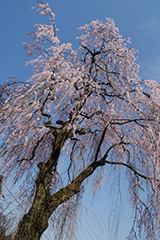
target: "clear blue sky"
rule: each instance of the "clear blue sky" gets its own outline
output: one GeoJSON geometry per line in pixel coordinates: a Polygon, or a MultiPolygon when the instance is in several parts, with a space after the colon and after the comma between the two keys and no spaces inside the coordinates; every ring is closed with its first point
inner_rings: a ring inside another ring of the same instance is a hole
{"type": "MultiPolygon", "coordinates": [[[[78,42],[74,38],[79,34],[76,29],[80,26],[90,22],[92,20],[98,19],[104,21],[107,16],[113,18],[120,31],[124,37],[131,37],[132,46],[139,51],[139,63],[141,67],[141,74],[143,78],[158,79],[160,72],[160,13],[160,0],[83,0],[79,1],[73,0],[49,0],[50,5],[56,14],[56,25],[60,30],[58,34],[62,42],[71,42],[75,48],[78,42]]],[[[7,0],[1,1],[0,14],[0,26],[1,30],[0,39],[0,82],[7,81],[9,76],[15,76],[24,80],[28,78],[31,73],[28,68],[25,67],[26,55],[25,51],[23,49],[22,42],[25,41],[25,34],[31,31],[32,26],[36,23],[43,22],[44,19],[37,15],[34,10],[30,10],[31,6],[36,5],[36,0],[7,0]]]]}
{"type": "MultiPolygon", "coordinates": [[[[131,38],[132,46],[139,51],[139,58],[138,62],[140,66],[140,73],[143,78],[150,79],[154,79],[160,82],[160,4],[160,0],[78,0],[48,0],[49,3],[56,15],[56,24],[60,31],[58,33],[61,42],[71,42],[76,49],[78,42],[75,38],[79,34],[77,28],[93,20],[99,19],[105,22],[105,18],[109,17],[113,18],[122,35],[131,38]]],[[[30,7],[37,5],[37,0],[3,0],[0,5],[0,83],[7,81],[9,76],[14,76],[24,81],[31,76],[31,68],[25,66],[25,60],[27,62],[26,53],[23,49],[22,42],[26,41],[25,34],[31,31],[34,24],[46,21],[46,18],[40,17],[34,10],[30,10],[30,7]]],[[[108,216],[106,213],[111,202],[110,196],[105,196],[110,193],[105,191],[103,188],[103,195],[95,200],[94,204],[91,208],[102,214],[105,222],[108,216]]],[[[108,230],[104,230],[103,234],[91,218],[88,222],[95,231],[101,240],[107,240],[107,234],[108,230]]],[[[128,228],[128,215],[122,216],[123,221],[118,240],[123,240],[128,228]]],[[[86,233],[89,236],[81,235],[81,239],[85,240],[90,239],[97,239],[89,228],[90,234],[86,233]]],[[[85,199],[84,204],[90,207],[90,205],[85,199]]],[[[83,220],[83,225],[87,227],[87,224],[83,220]]],[[[83,233],[85,230],[82,226],[83,233]]]]}

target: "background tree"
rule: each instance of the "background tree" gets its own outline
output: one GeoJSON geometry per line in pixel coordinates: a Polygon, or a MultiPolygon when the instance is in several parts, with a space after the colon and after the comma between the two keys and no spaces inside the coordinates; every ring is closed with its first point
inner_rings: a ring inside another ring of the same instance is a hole
{"type": "Polygon", "coordinates": [[[57,30],[54,21],[54,15],[49,6],[40,0],[39,5],[36,9],[39,14],[49,16],[52,25],[40,24],[34,26],[33,32],[27,35],[31,38],[31,42],[24,44],[25,49],[35,58],[28,63],[33,65],[34,72],[31,78],[24,83],[9,82],[9,95],[1,107],[1,148],[2,168],[5,180],[12,178],[14,184],[19,185],[19,194],[21,194],[21,206],[29,199],[30,204],[18,225],[14,240],[21,239],[39,239],[48,226],[48,221],[52,214],[58,216],[54,223],[58,229],[59,236],[63,237],[65,223],[72,220],[69,236],[73,236],[77,211],[77,203],[81,201],[85,186],[92,180],[94,194],[102,184],[105,178],[110,173],[106,172],[106,165],[112,166],[112,172],[122,171],[128,181],[131,204],[135,211],[135,216],[132,228],[127,239],[136,239],[144,231],[147,239],[158,239],[160,235],[160,187],[159,182],[160,170],[159,165],[160,143],[160,88],[157,82],[150,80],[142,81],[138,75],[138,67],[136,63],[136,51],[129,46],[129,39],[123,39],[111,18],[104,24],[99,21],[94,21],[80,28],[82,34],[79,38],[79,47],[77,51],[73,50],[71,44],[61,44],[56,34],[57,30]]]}

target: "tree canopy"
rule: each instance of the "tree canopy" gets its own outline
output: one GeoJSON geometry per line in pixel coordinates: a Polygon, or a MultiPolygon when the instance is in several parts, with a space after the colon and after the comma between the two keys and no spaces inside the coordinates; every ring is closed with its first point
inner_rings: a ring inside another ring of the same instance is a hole
{"type": "MultiPolygon", "coordinates": [[[[122,37],[112,19],[106,19],[106,23],[96,20],[80,28],[79,49],[75,51],[70,43],[61,44],[58,38],[54,14],[46,3],[40,1],[36,10],[39,14],[48,16],[52,24],[36,24],[33,28],[33,32],[27,35],[31,41],[23,44],[32,60],[27,63],[33,65],[33,75],[26,82],[22,83],[15,79],[1,86],[0,120],[1,124],[1,154],[3,175],[5,180],[12,178],[13,183],[19,185],[19,192],[22,196],[21,205],[29,198],[30,204],[26,213],[19,223],[14,239],[40,239],[40,237],[47,227],[50,216],[59,211],[58,233],[62,236],[65,223],[69,219],[70,213],[76,218],[76,207],[77,201],[81,201],[85,186],[92,180],[94,194],[107,178],[106,166],[111,165],[113,172],[122,170],[125,177],[128,181],[131,205],[135,211],[135,218],[128,239],[137,239],[143,230],[146,235],[146,239],[158,239],[160,235],[160,102],[160,85],[154,80],[141,80],[139,73],[139,67],[136,63],[137,53],[130,45],[130,40],[122,37]],[[27,234],[27,238],[23,234],[27,234]]],[[[72,231],[75,226],[75,221],[72,225],[72,231]]]]}

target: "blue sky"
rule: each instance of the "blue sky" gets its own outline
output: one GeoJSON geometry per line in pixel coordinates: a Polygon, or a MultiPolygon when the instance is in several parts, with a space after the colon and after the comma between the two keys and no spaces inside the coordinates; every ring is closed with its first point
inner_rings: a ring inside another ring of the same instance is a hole
{"type": "MultiPolygon", "coordinates": [[[[104,23],[106,17],[110,17],[114,19],[116,26],[119,27],[121,33],[125,38],[130,37],[132,46],[139,51],[139,58],[138,62],[140,66],[140,75],[146,79],[153,79],[160,82],[160,10],[160,0],[83,0],[79,1],[75,0],[48,0],[49,3],[56,15],[56,24],[59,29],[58,35],[62,43],[63,42],[71,42],[75,49],[78,45],[78,41],[74,38],[79,35],[77,28],[95,19],[102,20],[104,23]]],[[[47,19],[36,14],[35,10],[30,10],[30,7],[37,4],[36,0],[7,0],[1,1],[0,14],[0,32],[0,83],[7,81],[9,76],[14,76],[24,81],[31,76],[32,71],[30,67],[25,67],[25,61],[30,60],[26,58],[26,53],[23,49],[22,42],[27,41],[25,35],[31,31],[34,24],[47,21],[47,19]]],[[[103,193],[98,199],[97,197],[92,207],[85,199],[84,204],[100,213],[103,217],[104,221],[106,221],[108,216],[106,213],[109,205],[108,201],[109,199],[106,195],[105,189],[103,189],[103,193]]],[[[88,222],[98,235],[101,240],[107,240],[107,229],[102,233],[96,225],[96,228],[91,218],[88,222]]],[[[123,240],[124,236],[127,231],[126,228],[129,229],[128,222],[129,217],[126,215],[122,224],[120,233],[118,240],[123,240]]],[[[92,232],[90,228],[90,237],[88,233],[88,238],[82,234],[83,240],[92,239],[95,240],[94,236],[91,238],[92,232]]],[[[83,233],[86,230],[82,226],[83,233]]]]}
{"type": "MultiPolygon", "coordinates": [[[[78,45],[78,41],[74,39],[79,33],[77,30],[78,27],[93,20],[98,19],[104,22],[106,17],[110,17],[113,18],[121,33],[125,37],[131,37],[132,46],[139,51],[139,61],[142,78],[158,79],[160,72],[160,43],[159,39],[160,35],[160,0],[83,0],[79,1],[73,0],[49,0],[49,3],[56,15],[56,24],[60,31],[58,34],[62,42],[71,42],[75,48],[78,45]]],[[[18,0],[6,0],[1,2],[0,15],[1,30],[0,41],[0,82],[7,81],[9,76],[15,76],[23,80],[27,79],[31,74],[31,69],[25,67],[26,53],[23,49],[22,42],[26,41],[25,34],[31,31],[34,24],[45,21],[46,19],[37,15],[34,10],[30,10],[31,6],[36,5],[36,0],[24,0],[26,1],[18,0]]]]}

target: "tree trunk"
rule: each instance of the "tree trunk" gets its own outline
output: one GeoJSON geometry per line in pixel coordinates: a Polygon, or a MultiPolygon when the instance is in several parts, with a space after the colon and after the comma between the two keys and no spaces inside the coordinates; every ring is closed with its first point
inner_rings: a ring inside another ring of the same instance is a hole
{"type": "Polygon", "coordinates": [[[18,226],[17,231],[13,239],[14,240],[39,240],[43,232],[47,229],[48,225],[48,221],[51,215],[58,206],[71,198],[80,191],[80,187],[82,183],[87,177],[91,175],[98,166],[104,165],[103,159],[98,161],[91,164],[83,171],[68,185],[62,189],[61,189],[56,193],[52,195],[50,193],[50,188],[52,176],[52,172],[56,167],[61,150],[62,147],[65,141],[69,136],[67,130],[63,129],[58,135],[55,140],[55,144],[50,158],[46,163],[42,162],[39,163],[38,166],[40,170],[36,182],[36,192],[34,198],[33,203],[28,213],[24,215],[18,226]]]}
{"type": "Polygon", "coordinates": [[[104,161],[100,160],[96,162],[94,162],[91,164],[82,172],[68,185],[62,189],[61,189],[56,193],[52,195],[51,196],[48,192],[46,195],[44,187],[42,184],[38,185],[37,186],[35,197],[31,208],[27,214],[25,215],[21,221],[18,226],[18,230],[15,236],[14,235],[14,240],[39,240],[43,232],[47,229],[48,225],[48,221],[51,215],[58,206],[71,198],[80,191],[80,187],[83,181],[93,173],[97,167],[104,165],[104,161]]]}

